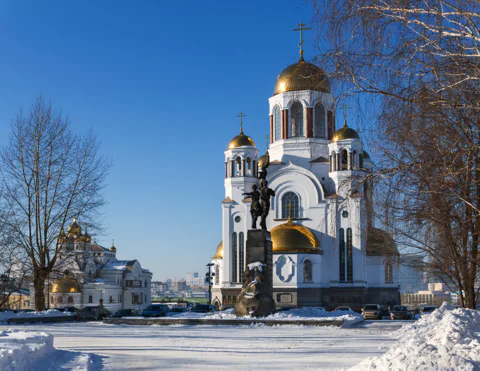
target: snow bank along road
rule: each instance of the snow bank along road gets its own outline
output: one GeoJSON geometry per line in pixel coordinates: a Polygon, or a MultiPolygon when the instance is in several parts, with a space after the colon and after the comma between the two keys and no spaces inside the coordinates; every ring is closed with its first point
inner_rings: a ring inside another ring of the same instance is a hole
{"type": "MultiPolygon", "coordinates": [[[[386,321],[375,323],[366,323],[354,328],[286,326],[279,327],[253,326],[150,326],[105,325],[97,322],[24,325],[14,325],[15,330],[40,331],[54,335],[54,348],[82,353],[93,353],[88,369],[127,370],[187,369],[192,370],[242,370],[263,369],[274,370],[307,370],[330,369],[354,366],[367,357],[382,355],[397,340],[389,333],[401,327],[402,323],[386,321]]],[[[56,366],[52,364],[50,369],[60,369],[61,365],[56,366]]],[[[13,326],[0,326],[1,331],[13,326]]],[[[42,365],[41,370],[46,370],[45,365],[42,365]]]]}

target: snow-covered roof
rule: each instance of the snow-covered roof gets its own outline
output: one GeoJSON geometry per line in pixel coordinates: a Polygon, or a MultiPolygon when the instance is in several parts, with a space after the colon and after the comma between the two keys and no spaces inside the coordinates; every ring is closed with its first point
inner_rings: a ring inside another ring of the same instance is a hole
{"type": "Polygon", "coordinates": [[[105,265],[100,269],[105,270],[131,270],[136,260],[129,260],[131,261],[123,260],[110,260],[105,263],[105,265]]]}

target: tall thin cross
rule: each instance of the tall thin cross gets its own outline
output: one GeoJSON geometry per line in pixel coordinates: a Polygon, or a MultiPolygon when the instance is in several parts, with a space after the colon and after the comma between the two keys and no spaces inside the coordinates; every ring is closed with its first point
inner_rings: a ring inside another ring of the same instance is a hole
{"type": "Polygon", "coordinates": [[[240,120],[240,128],[241,130],[239,131],[243,132],[243,117],[247,117],[246,116],[243,112],[240,112],[238,116],[235,116],[241,119],[240,120]]]}
{"type": "Polygon", "coordinates": [[[344,119],[344,123],[346,126],[347,109],[353,109],[345,104],[339,109],[343,110],[344,119]]]}
{"type": "Polygon", "coordinates": [[[300,22],[300,24],[296,25],[300,28],[294,28],[293,31],[299,31],[300,33],[300,41],[299,45],[300,51],[300,57],[303,61],[303,53],[304,55],[303,46],[303,41],[304,43],[303,36],[303,31],[312,29],[310,28],[303,27],[307,25],[302,23],[304,22],[300,22]]]}
{"type": "Polygon", "coordinates": [[[266,146],[267,150],[268,150],[270,135],[268,134],[265,135],[266,142],[266,146]]]}

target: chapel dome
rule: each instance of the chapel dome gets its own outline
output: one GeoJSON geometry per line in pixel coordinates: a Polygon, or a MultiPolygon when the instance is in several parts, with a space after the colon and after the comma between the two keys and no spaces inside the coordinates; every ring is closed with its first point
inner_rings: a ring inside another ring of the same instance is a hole
{"type": "Polygon", "coordinates": [[[311,253],[321,253],[320,243],[317,237],[310,229],[306,227],[288,220],[288,222],[277,226],[271,230],[272,250],[275,253],[286,253],[290,252],[311,253]]]}
{"type": "Polygon", "coordinates": [[[245,135],[242,130],[241,130],[239,135],[235,136],[230,142],[228,148],[229,150],[232,149],[239,147],[246,146],[251,146],[255,147],[255,143],[254,142],[250,137],[245,135]]]}
{"type": "Polygon", "coordinates": [[[68,228],[67,231],[68,235],[81,236],[82,234],[82,229],[78,223],[76,217],[75,219],[74,217],[73,222],[68,228]]]}
{"type": "Polygon", "coordinates": [[[353,129],[347,126],[346,121],[344,125],[344,126],[338,130],[334,132],[332,139],[335,142],[341,140],[356,139],[360,139],[359,134],[353,129]]]}
{"type": "Polygon", "coordinates": [[[395,242],[389,233],[385,231],[378,228],[373,227],[369,227],[367,231],[367,235],[366,256],[400,256],[395,242]]]}
{"type": "Polygon", "coordinates": [[[223,259],[223,241],[220,241],[217,247],[217,249],[215,255],[212,259],[223,259]]]}
{"type": "Polygon", "coordinates": [[[64,276],[54,281],[51,288],[50,292],[53,293],[80,293],[81,289],[79,284],[77,280],[70,276],[68,269],[64,272],[64,276]]]}
{"type": "Polygon", "coordinates": [[[311,63],[305,62],[302,57],[300,61],[287,67],[278,75],[274,89],[274,95],[284,92],[304,90],[312,90],[329,93],[331,92],[330,87],[330,83],[325,73],[322,69],[311,63]]]}

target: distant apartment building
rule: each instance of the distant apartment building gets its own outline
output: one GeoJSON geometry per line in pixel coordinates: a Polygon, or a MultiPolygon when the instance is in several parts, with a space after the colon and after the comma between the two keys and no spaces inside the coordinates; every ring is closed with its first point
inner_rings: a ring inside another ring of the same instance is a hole
{"type": "Polygon", "coordinates": [[[151,295],[156,297],[163,296],[167,291],[167,284],[166,282],[156,281],[152,281],[151,284],[151,295]]]}
{"type": "Polygon", "coordinates": [[[441,306],[444,301],[451,303],[452,301],[452,294],[445,284],[436,282],[438,283],[428,283],[428,290],[421,290],[414,293],[401,293],[401,300],[402,304],[407,306],[412,309],[419,308],[423,305],[430,305],[441,306]]]}

